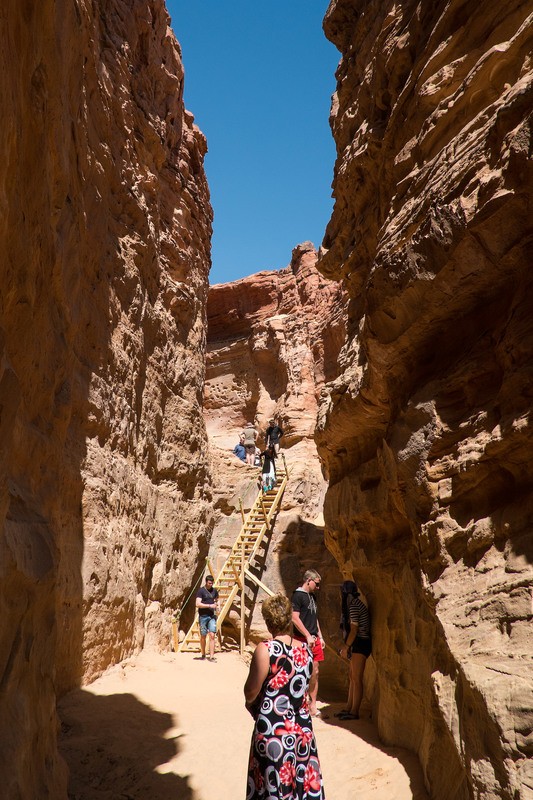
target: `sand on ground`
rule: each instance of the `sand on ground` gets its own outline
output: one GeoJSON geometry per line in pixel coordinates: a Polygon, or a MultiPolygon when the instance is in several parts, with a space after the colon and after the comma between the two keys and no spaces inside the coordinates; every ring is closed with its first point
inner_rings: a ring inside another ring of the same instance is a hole
{"type": "MultiPolygon", "coordinates": [[[[244,708],[242,689],[248,669],[237,652],[218,653],[216,663],[201,661],[195,653],[163,654],[144,652],[114,668],[93,683],[64,697],[59,708],[62,722],[61,751],[70,769],[69,798],[75,800],[245,800],[247,764],[253,720],[244,708]]],[[[427,800],[417,758],[406,750],[381,745],[374,726],[367,720],[341,722],[333,716],[342,706],[319,703],[323,717],[315,720],[314,725],[327,800],[427,800]]]]}

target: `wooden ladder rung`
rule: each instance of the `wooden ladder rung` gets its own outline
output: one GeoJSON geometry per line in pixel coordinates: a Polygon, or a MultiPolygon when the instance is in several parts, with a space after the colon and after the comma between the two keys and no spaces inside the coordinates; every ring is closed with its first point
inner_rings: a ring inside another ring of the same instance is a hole
{"type": "MultiPolygon", "coordinates": [[[[274,488],[265,493],[260,490],[246,520],[241,504],[241,510],[243,517],[243,524],[232,548],[215,582],[218,592],[224,618],[231,606],[228,602],[230,597],[235,597],[234,593],[240,584],[239,574],[242,567],[243,555],[246,568],[252,563],[252,558],[260,549],[266,545],[265,536],[271,529],[270,515],[274,507],[281,498],[280,490],[284,487],[287,477],[285,471],[278,470],[276,484],[274,488]]],[[[200,635],[198,622],[196,618],[178,649],[184,651],[190,649],[199,650],[200,635]]]]}

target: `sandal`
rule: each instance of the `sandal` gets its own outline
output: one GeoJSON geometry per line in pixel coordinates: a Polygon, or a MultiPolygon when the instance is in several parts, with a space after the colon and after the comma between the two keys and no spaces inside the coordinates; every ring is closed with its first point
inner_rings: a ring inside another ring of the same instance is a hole
{"type": "Polygon", "coordinates": [[[344,721],[345,720],[358,720],[360,719],[359,715],[357,715],[350,713],[344,713],[339,714],[339,719],[344,721]]]}
{"type": "Polygon", "coordinates": [[[334,713],[334,717],[336,717],[338,718],[346,714],[351,713],[346,709],[342,709],[341,711],[337,712],[334,713]]]}

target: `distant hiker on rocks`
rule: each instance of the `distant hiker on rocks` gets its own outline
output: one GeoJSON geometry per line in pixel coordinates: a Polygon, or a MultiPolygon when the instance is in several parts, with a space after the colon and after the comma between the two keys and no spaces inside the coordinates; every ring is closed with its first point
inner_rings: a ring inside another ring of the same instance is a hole
{"type": "Polygon", "coordinates": [[[233,454],[242,461],[245,462],[246,458],[246,454],[244,442],[245,442],[245,436],[243,431],[239,436],[239,440],[238,444],[233,448],[233,454]]]}
{"type": "Polygon", "coordinates": [[[280,440],[284,434],[283,430],[277,425],[276,420],[273,418],[269,420],[269,426],[266,431],[265,436],[267,450],[270,445],[273,445],[275,450],[276,456],[279,455],[280,445],[280,440]]]}
{"type": "Polygon", "coordinates": [[[359,598],[359,593],[355,582],[348,580],[343,583],[341,587],[342,610],[341,617],[341,628],[343,632],[344,644],[338,653],[349,660],[349,690],[347,708],[335,715],[342,719],[348,720],[359,719],[359,712],[363,694],[363,676],[367,659],[371,652],[370,618],[367,607],[359,598]]]}
{"type": "Polygon", "coordinates": [[[310,705],[310,712],[312,716],[319,716],[320,712],[316,706],[318,690],[319,663],[324,660],[324,649],[325,645],[318,621],[316,600],[314,594],[320,586],[321,578],[316,570],[310,569],[304,573],[302,585],[292,594],[292,606],[293,610],[292,617],[296,639],[307,642],[313,653],[313,671],[309,685],[310,705]]]}
{"type": "Polygon", "coordinates": [[[276,484],[276,472],[275,461],[276,457],[274,447],[270,446],[267,450],[263,451],[260,456],[262,465],[261,478],[262,490],[264,494],[274,488],[276,484]]]}
{"type": "Polygon", "coordinates": [[[216,618],[218,610],[218,600],[219,594],[216,588],[213,587],[214,579],[212,575],[206,575],[205,580],[205,586],[199,589],[196,596],[196,608],[198,609],[199,617],[201,656],[203,661],[206,657],[206,638],[209,633],[209,648],[210,654],[207,660],[216,661],[214,654],[215,650],[216,618]]]}
{"type": "Polygon", "coordinates": [[[252,423],[247,423],[244,429],[244,445],[246,453],[246,463],[251,466],[254,466],[257,432],[252,423]]]}

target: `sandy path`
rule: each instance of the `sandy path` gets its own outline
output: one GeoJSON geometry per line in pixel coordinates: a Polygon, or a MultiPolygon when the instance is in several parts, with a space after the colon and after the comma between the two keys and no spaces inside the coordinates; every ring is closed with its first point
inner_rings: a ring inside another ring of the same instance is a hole
{"type": "MultiPolygon", "coordinates": [[[[115,668],[83,690],[73,692],[61,701],[60,711],[63,722],[62,752],[71,770],[70,800],[234,800],[244,800],[247,762],[252,720],[243,707],[242,687],[248,670],[236,652],[217,655],[217,663],[201,662],[192,654],[164,654],[146,653],[115,668]]],[[[380,744],[373,726],[367,721],[339,723],[332,714],[341,707],[319,704],[330,719],[316,719],[315,729],[327,800],[422,800],[426,798],[416,757],[399,748],[385,748],[380,744]]]]}

